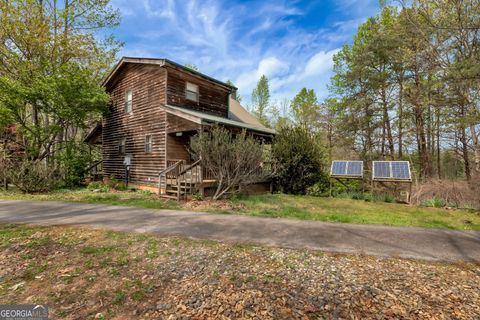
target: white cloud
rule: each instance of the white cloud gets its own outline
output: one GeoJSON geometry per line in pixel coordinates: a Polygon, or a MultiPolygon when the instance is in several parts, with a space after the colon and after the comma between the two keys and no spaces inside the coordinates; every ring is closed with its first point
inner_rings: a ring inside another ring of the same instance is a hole
{"type": "Polygon", "coordinates": [[[280,60],[278,58],[274,57],[269,57],[260,61],[257,71],[257,76],[265,75],[270,77],[285,73],[288,69],[288,63],[280,60]]]}
{"type": "Polygon", "coordinates": [[[280,76],[284,74],[289,71],[289,66],[287,62],[282,61],[275,57],[268,57],[261,60],[258,64],[257,68],[243,73],[236,79],[235,83],[237,87],[241,88],[241,92],[244,92],[246,96],[247,92],[251,92],[255,86],[260,77],[263,75],[270,79],[280,76]]]}
{"type": "Polygon", "coordinates": [[[327,52],[323,51],[319,52],[309,59],[306,65],[304,70],[303,77],[309,77],[323,74],[331,69],[333,65],[333,56],[340,50],[336,49],[327,52]]]}
{"type": "MultiPolygon", "coordinates": [[[[322,28],[303,28],[301,24],[295,22],[305,14],[299,7],[299,3],[295,0],[227,3],[226,0],[163,0],[141,0],[141,5],[133,6],[126,0],[113,0],[113,4],[122,10],[124,18],[119,35],[127,44],[121,54],[137,56],[165,57],[182,64],[189,63],[196,64],[202,72],[221,80],[233,80],[247,104],[251,91],[262,74],[266,75],[269,79],[273,99],[291,98],[303,87],[314,88],[320,99],[327,97],[326,85],[330,79],[333,62],[332,58],[342,44],[350,40],[359,23],[365,19],[365,14],[350,15],[350,11],[346,10],[340,15],[338,11],[332,13],[336,20],[325,24],[322,28]]],[[[353,7],[352,0],[340,0],[342,9],[353,7]]],[[[377,0],[361,0],[370,7],[369,3],[377,0]]]]}
{"type": "Polygon", "coordinates": [[[292,98],[300,89],[304,87],[315,90],[317,97],[321,100],[327,97],[327,92],[326,87],[330,80],[332,73],[333,61],[333,57],[340,49],[334,49],[329,51],[320,51],[312,56],[301,66],[294,71],[290,73],[285,77],[274,78],[271,80],[272,86],[273,96],[278,99],[285,98],[292,98]]]}
{"type": "Polygon", "coordinates": [[[147,0],[143,0],[143,4],[145,11],[146,15],[152,17],[165,18],[174,19],[175,17],[175,4],[174,0],[167,0],[160,3],[156,1],[147,0]]]}

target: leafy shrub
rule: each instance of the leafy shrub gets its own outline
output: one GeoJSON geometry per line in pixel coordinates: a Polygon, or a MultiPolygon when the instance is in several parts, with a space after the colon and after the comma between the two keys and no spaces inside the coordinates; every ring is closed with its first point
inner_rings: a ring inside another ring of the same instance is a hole
{"type": "Polygon", "coordinates": [[[58,171],[54,169],[43,161],[29,160],[21,160],[9,163],[6,174],[8,179],[20,190],[26,193],[43,192],[52,190],[59,185],[60,179],[58,171]]]}
{"type": "Polygon", "coordinates": [[[128,186],[123,182],[118,182],[114,187],[114,189],[120,191],[124,191],[129,190],[128,186]]]}
{"type": "Polygon", "coordinates": [[[354,191],[358,193],[360,189],[361,191],[361,184],[362,183],[357,180],[345,180],[344,179],[343,184],[338,182],[334,180],[332,180],[332,194],[349,193],[354,191]]]}
{"type": "Polygon", "coordinates": [[[373,195],[369,193],[364,193],[363,196],[363,200],[367,202],[371,202],[375,201],[375,199],[373,195]]]}
{"type": "Polygon", "coordinates": [[[113,176],[110,177],[104,180],[104,184],[110,188],[110,189],[119,190],[123,191],[128,189],[123,181],[121,181],[117,179],[113,176]]]}
{"type": "Polygon", "coordinates": [[[307,189],[307,195],[319,197],[324,197],[329,196],[330,191],[329,188],[329,182],[327,178],[327,181],[320,181],[316,183],[312,186],[307,189]]]}
{"type": "Polygon", "coordinates": [[[384,195],[383,198],[383,202],[390,203],[391,203],[395,202],[395,198],[393,196],[386,194],[388,195],[384,195]]]}
{"type": "Polygon", "coordinates": [[[423,200],[420,205],[420,206],[427,207],[441,208],[447,206],[447,202],[443,199],[439,198],[434,197],[436,198],[427,199],[423,200]]]}
{"type": "Polygon", "coordinates": [[[97,181],[94,181],[90,183],[87,187],[88,190],[92,190],[99,189],[103,186],[103,184],[97,181]]]}
{"type": "Polygon", "coordinates": [[[193,194],[192,192],[191,198],[192,196],[192,200],[199,201],[203,200],[202,194],[198,192],[194,192],[193,194]]]}
{"type": "Polygon", "coordinates": [[[85,144],[79,144],[74,142],[70,142],[64,144],[62,149],[56,157],[62,177],[62,185],[68,187],[76,186],[84,184],[85,178],[88,174],[88,166],[93,160],[93,155],[85,144]]]}
{"type": "Polygon", "coordinates": [[[346,199],[363,200],[365,199],[367,195],[363,193],[354,191],[350,191],[348,192],[344,192],[336,194],[335,195],[336,198],[346,199]]]}
{"type": "Polygon", "coordinates": [[[87,187],[87,189],[91,191],[95,190],[99,190],[103,192],[107,192],[111,189],[109,187],[101,182],[96,181],[92,181],[87,187]]]}
{"type": "Polygon", "coordinates": [[[395,198],[392,196],[387,194],[373,195],[368,193],[364,193],[355,191],[347,191],[349,192],[334,193],[335,198],[348,199],[359,200],[363,200],[367,202],[382,202],[391,203],[395,202],[395,198]]]}
{"type": "MultiPolygon", "coordinates": [[[[285,193],[298,194],[306,194],[309,187],[313,186],[316,182],[327,182],[325,186],[328,189],[328,179],[324,171],[325,167],[323,148],[318,143],[319,140],[307,130],[301,127],[296,127],[286,126],[279,129],[274,139],[271,151],[272,163],[274,174],[274,180],[276,188],[285,193]]],[[[317,185],[318,191],[324,188],[317,185]]]]}

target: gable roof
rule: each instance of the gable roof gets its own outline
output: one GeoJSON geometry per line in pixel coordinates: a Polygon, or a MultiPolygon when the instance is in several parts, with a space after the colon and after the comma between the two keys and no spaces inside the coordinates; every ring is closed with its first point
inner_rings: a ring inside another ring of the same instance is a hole
{"type": "Polygon", "coordinates": [[[114,67],[107,77],[102,81],[102,86],[107,86],[108,84],[125,64],[131,63],[134,64],[145,64],[163,66],[167,65],[176,68],[180,69],[193,75],[201,78],[215,83],[225,87],[232,91],[238,90],[236,87],[216,79],[197,71],[193,70],[175,62],[168,59],[162,58],[151,58],[131,57],[127,57],[123,56],[120,60],[114,67]]]}
{"type": "Polygon", "coordinates": [[[261,124],[259,120],[250,113],[244,108],[242,107],[238,101],[232,98],[230,98],[230,103],[228,113],[228,118],[238,121],[251,124],[251,125],[259,127],[265,127],[265,126],[261,124]]]}
{"type": "Polygon", "coordinates": [[[226,118],[182,107],[169,105],[166,105],[166,111],[172,114],[200,124],[221,124],[245,129],[269,135],[273,135],[277,132],[273,129],[268,128],[260,124],[244,122],[242,121],[226,118]]]}

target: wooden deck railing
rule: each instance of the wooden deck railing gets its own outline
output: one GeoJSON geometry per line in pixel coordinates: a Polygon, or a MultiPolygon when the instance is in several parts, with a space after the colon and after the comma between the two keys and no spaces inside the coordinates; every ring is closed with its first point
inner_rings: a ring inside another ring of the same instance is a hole
{"type": "MultiPolygon", "coordinates": [[[[177,160],[169,159],[167,162],[167,168],[159,173],[159,182],[158,186],[159,190],[159,194],[166,192],[168,187],[170,189],[169,193],[176,193],[177,200],[180,200],[181,196],[187,198],[188,194],[193,194],[194,192],[201,191],[204,186],[202,184],[206,182],[212,182],[216,180],[213,172],[202,166],[202,161],[198,160],[190,164],[186,164],[186,160],[177,160]]],[[[259,177],[265,176],[265,177],[269,176],[268,171],[270,171],[271,167],[267,162],[255,170],[259,177]]]]}
{"type": "Polygon", "coordinates": [[[93,180],[97,180],[99,178],[103,175],[103,160],[99,160],[94,162],[87,168],[87,170],[92,178],[93,180]]]}
{"type": "Polygon", "coordinates": [[[178,177],[178,173],[180,169],[180,167],[183,163],[183,160],[179,160],[175,162],[171,162],[169,163],[167,159],[167,168],[163,170],[159,173],[158,186],[158,193],[161,194],[166,191],[168,182],[167,180],[170,179],[175,179],[178,177]]]}

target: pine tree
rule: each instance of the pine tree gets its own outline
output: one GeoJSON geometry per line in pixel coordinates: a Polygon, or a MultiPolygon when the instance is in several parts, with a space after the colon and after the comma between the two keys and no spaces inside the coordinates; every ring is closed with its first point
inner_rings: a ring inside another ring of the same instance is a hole
{"type": "Polygon", "coordinates": [[[252,102],[252,106],[251,109],[253,113],[262,124],[266,126],[270,126],[270,122],[268,117],[268,113],[270,108],[270,92],[269,88],[268,79],[265,75],[262,75],[259,80],[256,87],[252,92],[251,98],[252,102]]]}

